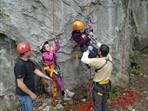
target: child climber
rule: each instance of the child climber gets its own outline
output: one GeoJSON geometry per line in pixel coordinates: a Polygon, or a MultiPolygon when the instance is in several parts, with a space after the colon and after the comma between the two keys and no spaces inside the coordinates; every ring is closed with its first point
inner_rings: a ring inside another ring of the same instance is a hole
{"type": "Polygon", "coordinates": [[[94,34],[93,33],[92,23],[90,22],[86,23],[86,27],[84,29],[84,23],[81,21],[74,21],[72,24],[73,31],[72,32],[72,37],[71,37],[80,47],[81,52],[83,52],[87,50],[89,46],[90,47],[92,47],[88,49],[94,49],[90,51],[89,58],[92,58],[97,56],[98,50],[99,49],[95,48],[94,44],[96,44],[96,38],[94,34]]]}
{"type": "Polygon", "coordinates": [[[54,49],[52,45],[51,47],[48,43],[48,41],[46,41],[40,46],[40,50],[42,54],[42,58],[44,66],[45,66],[44,69],[50,68],[47,70],[49,71],[46,71],[49,76],[55,81],[57,85],[60,90],[60,91],[64,97],[64,100],[71,100],[71,99],[73,96],[75,94],[67,89],[65,91],[64,86],[64,85],[62,80],[57,71],[56,70],[57,65],[58,67],[57,63],[57,59],[56,54],[60,48],[60,44],[58,38],[57,40],[55,36],[54,35],[55,47],[54,49]]]}
{"type": "Polygon", "coordinates": [[[72,27],[73,29],[71,38],[80,46],[81,53],[82,52],[86,51],[91,39],[91,34],[93,33],[83,34],[84,24],[82,21],[75,21],[72,23],[72,27]]]}

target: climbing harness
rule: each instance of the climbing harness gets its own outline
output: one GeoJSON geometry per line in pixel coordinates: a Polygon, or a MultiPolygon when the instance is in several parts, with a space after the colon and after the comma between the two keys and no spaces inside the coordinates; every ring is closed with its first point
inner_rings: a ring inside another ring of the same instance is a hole
{"type": "Polygon", "coordinates": [[[111,88],[111,81],[109,80],[102,80],[104,81],[97,82],[93,82],[92,90],[95,86],[96,85],[100,87],[101,88],[97,88],[96,90],[96,94],[99,96],[104,96],[105,93],[109,93],[108,92],[111,88]],[[104,91],[104,87],[102,86],[109,84],[109,89],[104,91]]]}
{"type": "Polygon", "coordinates": [[[110,61],[109,58],[108,58],[104,60],[106,60],[106,62],[99,68],[95,69],[95,72],[97,72],[103,68],[107,63],[108,61],[112,63],[111,59],[110,61]]]}
{"type": "MultiPolygon", "coordinates": [[[[45,66],[44,69],[45,70],[48,75],[49,73],[49,75],[52,79],[53,74],[58,74],[56,70],[55,69],[54,65],[50,65],[52,66],[45,66]]],[[[56,98],[57,94],[57,86],[56,81],[53,81],[53,98],[56,98]]]]}
{"type": "Polygon", "coordinates": [[[57,70],[56,72],[54,65],[50,65],[52,66],[46,66],[45,65],[44,70],[49,73],[49,75],[52,79],[53,74],[57,74],[57,70]]]}
{"type": "MultiPolygon", "coordinates": [[[[109,80],[103,80],[105,81],[96,82],[90,83],[92,82],[89,82],[87,87],[88,89],[88,98],[89,96],[90,95],[92,90],[94,86],[93,83],[96,83],[100,84],[101,85],[108,84],[109,82],[109,80]]],[[[104,60],[106,60],[106,61],[100,68],[96,69],[95,68],[95,72],[97,72],[101,69],[106,65],[108,61],[112,63],[111,59],[110,61],[109,58],[108,58],[104,60]]],[[[99,92],[97,93],[99,96],[103,96],[103,94],[99,92]]],[[[91,67],[90,69],[90,76],[91,76],[91,67]]],[[[90,78],[91,78],[91,77],[90,77],[90,78]]]]}

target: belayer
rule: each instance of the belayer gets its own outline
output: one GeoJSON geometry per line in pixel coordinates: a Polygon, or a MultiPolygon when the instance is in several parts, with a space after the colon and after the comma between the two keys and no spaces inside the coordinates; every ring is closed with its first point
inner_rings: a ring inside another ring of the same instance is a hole
{"type": "Polygon", "coordinates": [[[107,100],[109,96],[109,92],[111,89],[111,83],[110,79],[112,71],[112,58],[110,54],[109,53],[109,47],[107,45],[103,44],[97,43],[98,47],[98,56],[94,58],[90,58],[88,57],[90,53],[90,51],[88,50],[84,52],[82,57],[81,60],[84,63],[89,65],[89,66],[94,68],[95,70],[95,74],[93,80],[92,96],[93,102],[93,111],[108,111],[107,106],[107,100]]]}
{"type": "Polygon", "coordinates": [[[39,76],[48,80],[52,81],[49,77],[42,73],[32,61],[30,58],[31,54],[31,47],[29,43],[27,42],[21,42],[17,45],[16,50],[19,56],[15,64],[14,71],[16,83],[16,93],[18,96],[18,98],[22,106],[23,111],[33,111],[33,105],[32,100],[35,100],[37,97],[35,93],[35,87],[34,76],[35,74],[39,76]]]}

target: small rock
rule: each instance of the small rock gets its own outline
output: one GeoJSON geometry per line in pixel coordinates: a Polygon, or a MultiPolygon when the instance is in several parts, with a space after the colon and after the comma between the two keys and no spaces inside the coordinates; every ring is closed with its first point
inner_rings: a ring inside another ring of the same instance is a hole
{"type": "Polygon", "coordinates": [[[61,104],[62,100],[56,99],[54,101],[55,104],[61,104]]]}
{"type": "Polygon", "coordinates": [[[63,105],[59,104],[57,104],[56,107],[57,110],[63,110],[64,109],[63,105]]]}
{"type": "Polygon", "coordinates": [[[64,102],[63,105],[67,105],[67,102],[64,102]]]}
{"type": "Polygon", "coordinates": [[[144,94],[148,93],[148,91],[143,91],[144,94]]]}
{"type": "Polygon", "coordinates": [[[43,103],[42,106],[43,107],[47,106],[47,103],[43,103]]]}
{"type": "Polygon", "coordinates": [[[42,106],[38,107],[37,109],[35,108],[33,108],[33,111],[35,110],[39,111],[44,109],[43,108],[42,106]]]}
{"type": "Polygon", "coordinates": [[[147,78],[147,75],[144,75],[145,78],[147,78]]]}
{"type": "Polygon", "coordinates": [[[48,98],[49,99],[45,99],[43,102],[43,104],[48,105],[46,104],[51,104],[52,103],[52,99],[48,98]]]}
{"type": "Polygon", "coordinates": [[[68,101],[68,104],[72,105],[73,103],[72,99],[71,101],[68,101]]]}
{"type": "Polygon", "coordinates": [[[61,104],[62,100],[58,100],[57,103],[60,104],[61,104]]]}
{"type": "Polygon", "coordinates": [[[84,98],[80,100],[83,102],[85,102],[87,100],[84,98]]]}
{"type": "Polygon", "coordinates": [[[131,111],[133,110],[133,106],[129,105],[131,106],[128,106],[128,110],[131,111]]]}
{"type": "Polygon", "coordinates": [[[43,111],[49,111],[50,110],[50,106],[46,106],[43,111]]]}

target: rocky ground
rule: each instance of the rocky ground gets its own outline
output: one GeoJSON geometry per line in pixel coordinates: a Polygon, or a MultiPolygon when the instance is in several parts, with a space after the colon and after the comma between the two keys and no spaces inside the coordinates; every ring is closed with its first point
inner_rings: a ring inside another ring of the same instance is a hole
{"type": "Polygon", "coordinates": [[[135,111],[148,111],[148,55],[144,54],[140,56],[141,60],[140,58],[141,70],[141,74],[136,76],[131,76],[130,88],[131,87],[135,89],[135,90],[139,92],[141,96],[142,96],[140,100],[136,102],[136,104],[134,106],[135,111]]]}
{"type": "MultiPolygon", "coordinates": [[[[141,71],[140,75],[136,75],[136,76],[132,74],[130,75],[131,79],[130,83],[128,87],[129,88],[124,89],[124,92],[122,91],[124,93],[127,91],[132,92],[133,96],[135,99],[130,100],[130,102],[128,102],[133,104],[125,104],[128,106],[125,108],[120,107],[120,103],[119,101],[117,101],[116,102],[116,106],[112,108],[111,107],[111,101],[109,102],[110,110],[111,111],[148,111],[148,71],[147,73],[148,67],[148,55],[145,54],[144,56],[144,54],[140,56],[141,62],[140,61],[141,67],[141,71]]],[[[53,104],[53,99],[51,98],[46,94],[39,96],[37,100],[35,101],[34,102],[34,111],[90,111],[92,104],[91,100],[88,98],[88,94],[86,92],[85,87],[82,86],[76,89],[75,88],[76,93],[75,98],[74,96],[73,101],[67,101],[69,102],[63,101],[62,102],[61,98],[57,99],[53,104]]],[[[121,100],[121,106],[124,105],[122,101],[121,100]]],[[[19,107],[17,111],[20,111],[20,107],[19,107]]],[[[123,94],[121,95],[127,97],[125,96],[127,95],[123,94]]]]}
{"type": "Polygon", "coordinates": [[[123,101],[118,101],[118,106],[114,106],[116,107],[110,109],[110,111],[148,111],[148,70],[147,72],[148,68],[148,55],[146,54],[142,54],[142,56],[141,54],[139,58],[140,60],[140,64],[139,64],[141,68],[140,70],[141,70],[140,74],[138,75],[130,74],[130,82],[127,88],[124,89],[120,92],[123,92],[121,96],[126,98],[123,99],[123,101]],[[130,93],[129,97],[127,97],[128,95],[126,95],[128,91],[129,95],[130,93]]]}

